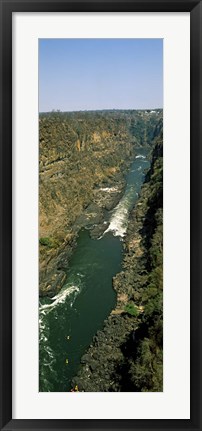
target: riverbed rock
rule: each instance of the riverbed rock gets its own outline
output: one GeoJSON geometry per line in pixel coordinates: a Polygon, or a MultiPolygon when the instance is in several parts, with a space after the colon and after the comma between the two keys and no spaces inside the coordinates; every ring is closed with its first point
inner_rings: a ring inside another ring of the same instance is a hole
{"type": "Polygon", "coordinates": [[[94,204],[90,204],[76,220],[74,225],[74,229],[79,230],[83,227],[92,226],[96,224],[103,223],[104,219],[103,212],[102,210],[97,204],[93,203],[94,204]]]}
{"type": "Polygon", "coordinates": [[[92,227],[92,229],[90,229],[89,233],[91,238],[94,239],[99,239],[103,234],[105,232],[109,225],[109,222],[100,224],[97,225],[92,227]]]}

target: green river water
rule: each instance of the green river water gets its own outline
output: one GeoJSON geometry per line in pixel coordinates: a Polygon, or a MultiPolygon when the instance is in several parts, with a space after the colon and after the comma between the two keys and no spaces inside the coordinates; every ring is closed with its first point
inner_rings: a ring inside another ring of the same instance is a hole
{"type": "Polygon", "coordinates": [[[106,221],[111,222],[102,237],[98,239],[91,239],[87,229],[82,229],[79,234],[76,248],[69,262],[68,277],[68,282],[54,298],[40,298],[39,311],[39,392],[66,392],[71,390],[71,381],[78,371],[81,357],[85,352],[97,331],[102,328],[104,321],[116,304],[116,295],[112,286],[112,278],[121,270],[122,254],[122,239],[126,231],[129,214],[137,199],[144,177],[144,173],[151,163],[148,158],[149,150],[141,148],[136,153],[136,157],[131,166],[126,178],[127,184],[125,192],[118,205],[110,212],[106,213],[106,221]]]}

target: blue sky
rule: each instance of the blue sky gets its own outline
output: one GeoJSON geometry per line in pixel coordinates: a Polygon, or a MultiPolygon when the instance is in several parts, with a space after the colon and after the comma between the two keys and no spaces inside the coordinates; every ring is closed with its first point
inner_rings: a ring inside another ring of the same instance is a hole
{"type": "Polygon", "coordinates": [[[45,112],[59,109],[63,111],[106,109],[150,109],[163,107],[163,39],[39,39],[39,112],[45,112]]]}

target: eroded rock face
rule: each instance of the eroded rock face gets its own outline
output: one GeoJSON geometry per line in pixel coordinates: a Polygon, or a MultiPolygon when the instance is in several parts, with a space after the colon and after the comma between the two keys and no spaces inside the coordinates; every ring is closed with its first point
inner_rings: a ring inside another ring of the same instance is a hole
{"type": "Polygon", "coordinates": [[[102,233],[103,217],[103,211],[112,209],[118,202],[125,186],[124,175],[129,164],[134,155],[135,147],[148,144],[156,131],[157,125],[162,117],[162,110],[151,113],[147,111],[99,111],[95,112],[61,113],[41,114],[39,119],[40,157],[39,223],[40,263],[40,295],[52,295],[60,289],[65,281],[69,258],[76,243],[76,237],[82,226],[92,226],[91,235],[95,237],[102,233]]]}

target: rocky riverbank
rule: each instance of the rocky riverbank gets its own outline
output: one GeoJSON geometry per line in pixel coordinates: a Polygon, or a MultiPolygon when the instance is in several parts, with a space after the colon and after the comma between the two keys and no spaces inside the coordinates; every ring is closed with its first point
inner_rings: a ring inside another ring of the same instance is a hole
{"type": "Polygon", "coordinates": [[[89,227],[91,236],[96,239],[106,228],[104,221],[104,212],[113,209],[120,199],[125,186],[124,175],[135,153],[136,146],[147,145],[158,132],[158,127],[162,120],[162,110],[155,111],[110,111],[40,114],[39,122],[40,150],[40,177],[39,210],[40,226],[39,230],[40,272],[40,296],[53,295],[61,288],[65,281],[69,258],[76,244],[76,240],[79,230],[83,227],[89,227]]]}
{"type": "Polygon", "coordinates": [[[163,201],[163,159],[162,130],[159,128],[159,136],[156,140],[153,152],[151,167],[147,175],[136,206],[131,213],[126,237],[124,241],[125,253],[122,271],[113,278],[113,286],[117,293],[117,302],[116,307],[104,323],[103,330],[98,332],[88,350],[82,358],[80,370],[72,382],[72,387],[78,386],[79,391],[101,392],[128,391],[162,391],[163,387],[163,293],[163,201]]]}

